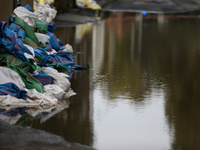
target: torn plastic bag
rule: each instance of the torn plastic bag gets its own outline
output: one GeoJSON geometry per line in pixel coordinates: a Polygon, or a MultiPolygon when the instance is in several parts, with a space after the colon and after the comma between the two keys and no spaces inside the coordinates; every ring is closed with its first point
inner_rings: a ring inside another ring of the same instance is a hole
{"type": "Polygon", "coordinates": [[[20,6],[16,8],[15,8],[12,15],[13,18],[17,17],[21,19],[26,22],[29,26],[34,27],[35,23],[35,21],[45,21],[45,16],[44,16],[41,14],[36,12],[32,12],[25,8],[25,7],[20,6]]]}
{"type": "Polygon", "coordinates": [[[1,84],[0,85],[0,95],[10,95],[18,98],[22,98],[22,99],[26,100],[27,96],[26,95],[27,92],[25,90],[21,89],[18,88],[14,83],[10,82],[9,83],[1,84]]]}
{"type": "Polygon", "coordinates": [[[18,74],[19,73],[17,73],[9,68],[4,67],[0,67],[0,84],[4,84],[10,82],[12,82],[16,84],[20,89],[24,89],[25,87],[25,85],[21,78],[18,74]]]}
{"type": "Polygon", "coordinates": [[[41,72],[45,73],[49,75],[53,78],[53,83],[57,85],[66,92],[69,91],[69,90],[71,86],[71,84],[67,78],[63,77],[63,75],[60,75],[58,71],[52,68],[48,67],[43,67],[41,71],[41,72]]]}
{"type": "Polygon", "coordinates": [[[0,25],[0,30],[1,28],[0,35],[0,53],[5,53],[5,51],[16,56],[17,57],[25,61],[30,61],[25,57],[24,53],[26,49],[25,48],[22,41],[18,38],[16,33],[8,28],[7,23],[3,21],[2,21],[0,25]]]}

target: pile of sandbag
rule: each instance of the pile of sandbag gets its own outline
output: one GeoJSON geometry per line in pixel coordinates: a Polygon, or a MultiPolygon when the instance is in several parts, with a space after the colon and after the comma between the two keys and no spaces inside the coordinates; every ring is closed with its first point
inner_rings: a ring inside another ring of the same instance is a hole
{"type": "Polygon", "coordinates": [[[85,69],[82,67],[74,64],[74,61],[72,53],[72,48],[69,44],[64,45],[56,36],[54,33],[55,29],[54,25],[48,23],[47,15],[43,14],[40,11],[36,12],[28,5],[20,6],[15,9],[9,19],[9,25],[3,21],[0,24],[0,106],[26,106],[35,107],[56,106],[59,100],[69,97],[75,94],[71,89],[71,85],[68,79],[66,72],[72,71],[75,69],[85,69]]]}
{"type": "Polygon", "coordinates": [[[84,8],[96,10],[101,10],[102,9],[101,6],[96,3],[96,1],[92,0],[76,0],[76,5],[80,8],[84,8]]]}
{"type": "Polygon", "coordinates": [[[34,11],[40,14],[45,17],[45,22],[50,23],[51,23],[56,16],[57,12],[53,6],[54,0],[34,0],[34,6],[33,4],[34,8],[33,6],[34,11]]]}

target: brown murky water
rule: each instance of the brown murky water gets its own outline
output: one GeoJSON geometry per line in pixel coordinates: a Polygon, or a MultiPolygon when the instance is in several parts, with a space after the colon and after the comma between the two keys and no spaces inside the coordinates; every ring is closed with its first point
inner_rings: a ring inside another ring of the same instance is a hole
{"type": "Polygon", "coordinates": [[[112,13],[109,18],[96,25],[82,25],[72,28],[57,28],[56,35],[64,43],[69,43],[77,53],[75,57],[76,64],[86,66],[88,63],[93,70],[88,71],[74,72],[71,79],[72,89],[78,94],[70,98],[70,106],[41,123],[39,119],[34,121],[32,128],[41,129],[64,137],[67,141],[92,146],[100,150],[145,150],[149,149],[154,150],[200,150],[200,60],[200,18],[197,16],[165,16],[163,15],[142,17],[140,14],[124,13],[112,13]]]}

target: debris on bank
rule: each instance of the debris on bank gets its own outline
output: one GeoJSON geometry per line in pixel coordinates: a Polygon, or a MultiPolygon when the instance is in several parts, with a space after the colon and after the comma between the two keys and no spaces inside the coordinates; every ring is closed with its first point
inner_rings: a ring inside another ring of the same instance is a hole
{"type": "Polygon", "coordinates": [[[51,24],[57,13],[55,9],[50,7],[51,1],[40,0],[34,3],[34,10],[28,5],[20,6],[14,9],[13,13],[9,19],[9,25],[3,21],[0,24],[0,90],[0,106],[23,107],[23,106],[40,108],[57,106],[59,100],[62,100],[70,97],[76,95],[71,88],[71,84],[68,79],[66,72],[71,72],[77,69],[85,69],[82,66],[75,65],[72,53],[72,47],[68,44],[64,45],[56,36],[54,33],[55,29],[55,25],[51,24]]]}

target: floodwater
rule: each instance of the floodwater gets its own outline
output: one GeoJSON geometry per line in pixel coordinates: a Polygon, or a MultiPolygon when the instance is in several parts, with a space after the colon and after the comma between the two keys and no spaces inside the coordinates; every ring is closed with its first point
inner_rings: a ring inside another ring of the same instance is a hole
{"type": "Polygon", "coordinates": [[[103,19],[99,24],[89,24],[68,28],[57,28],[55,33],[60,40],[71,45],[75,52],[75,63],[82,66],[90,66],[92,70],[74,72],[71,76],[72,89],[78,94],[70,98],[70,103],[46,119],[35,119],[32,124],[32,128],[41,129],[62,136],[65,140],[90,146],[102,150],[200,150],[200,42],[200,19],[198,16],[158,15],[152,15],[142,16],[141,14],[127,13],[112,13],[107,19],[103,19]]]}

